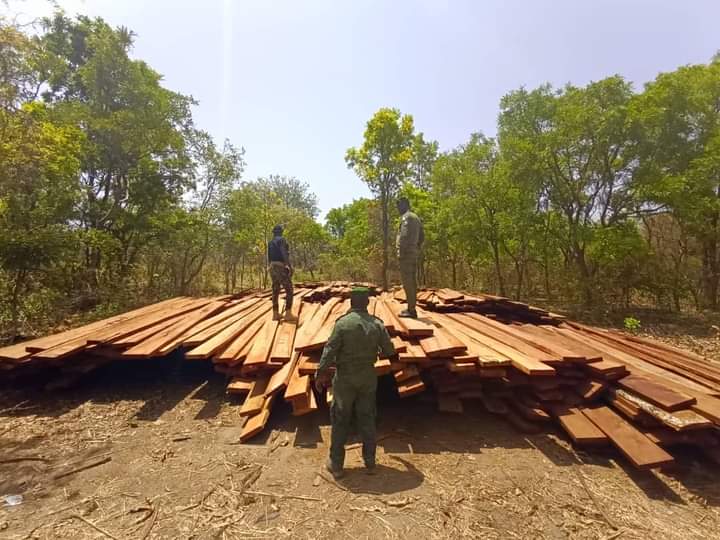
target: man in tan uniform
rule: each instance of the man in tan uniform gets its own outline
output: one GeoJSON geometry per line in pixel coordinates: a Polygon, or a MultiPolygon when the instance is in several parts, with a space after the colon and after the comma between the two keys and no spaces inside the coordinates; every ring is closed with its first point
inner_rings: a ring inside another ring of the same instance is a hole
{"type": "Polygon", "coordinates": [[[396,245],[402,284],[407,298],[407,309],[400,313],[401,317],[417,318],[416,306],[417,284],[417,265],[420,252],[424,239],[423,225],[418,216],[410,210],[410,204],[407,198],[401,197],[397,202],[397,207],[401,216],[396,245]]]}

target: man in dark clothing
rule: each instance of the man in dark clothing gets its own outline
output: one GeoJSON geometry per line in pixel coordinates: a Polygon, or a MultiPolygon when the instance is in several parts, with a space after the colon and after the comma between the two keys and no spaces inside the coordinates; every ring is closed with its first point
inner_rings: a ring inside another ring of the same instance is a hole
{"type": "Polygon", "coordinates": [[[285,292],[285,320],[290,320],[294,319],[291,309],[293,304],[293,287],[291,278],[293,273],[293,269],[290,261],[288,241],[283,237],[283,227],[277,224],[273,229],[273,237],[268,246],[268,251],[269,271],[272,282],[272,294],[273,320],[280,320],[279,301],[280,288],[284,288],[285,292]]]}
{"type": "Polygon", "coordinates": [[[316,388],[320,391],[330,382],[330,366],[336,367],[332,382],[333,396],[331,411],[332,428],[330,454],[326,467],[336,479],[342,477],[345,457],[345,445],[354,418],[362,441],[362,454],[365,465],[369,473],[374,472],[376,452],[376,399],[377,375],[374,366],[379,353],[385,357],[394,357],[396,353],[383,321],[368,313],[369,291],[365,288],[354,288],[351,293],[351,311],[338,319],[324,348],[316,376],[316,388]]]}

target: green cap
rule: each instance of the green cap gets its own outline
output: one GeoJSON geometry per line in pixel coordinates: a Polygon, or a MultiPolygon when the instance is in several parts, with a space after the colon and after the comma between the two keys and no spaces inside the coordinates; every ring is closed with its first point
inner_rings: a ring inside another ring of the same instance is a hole
{"type": "Polygon", "coordinates": [[[351,295],[358,295],[369,296],[369,289],[366,287],[353,287],[351,290],[351,295]]]}

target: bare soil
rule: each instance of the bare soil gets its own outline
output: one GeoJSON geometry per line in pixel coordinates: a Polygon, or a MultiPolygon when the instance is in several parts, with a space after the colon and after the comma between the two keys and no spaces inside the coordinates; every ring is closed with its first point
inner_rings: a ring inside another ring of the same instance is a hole
{"type": "MultiPolygon", "coordinates": [[[[358,447],[348,451],[346,478],[336,482],[322,470],[330,437],[327,410],[296,419],[285,407],[275,407],[267,430],[250,444],[239,444],[239,401],[224,395],[224,379],[204,364],[167,359],[108,366],[97,371],[69,390],[43,392],[40,379],[22,387],[0,389],[0,538],[121,539],[343,538],[632,539],[720,539],[720,489],[718,467],[689,450],[682,452],[674,471],[638,473],[615,451],[586,453],[573,448],[559,431],[527,436],[467,401],[463,416],[437,413],[430,397],[422,394],[402,401],[394,397],[390,387],[381,392],[379,426],[378,475],[365,474],[358,447]],[[3,507],[3,495],[22,494],[23,504],[3,507]]],[[[701,352],[717,351],[717,337],[711,328],[702,335],[645,325],[644,331],[701,352]]]]}

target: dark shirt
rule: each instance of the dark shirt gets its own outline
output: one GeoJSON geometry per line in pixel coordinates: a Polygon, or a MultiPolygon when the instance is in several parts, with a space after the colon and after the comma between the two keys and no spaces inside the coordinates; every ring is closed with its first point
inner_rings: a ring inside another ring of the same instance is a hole
{"type": "Polygon", "coordinates": [[[269,262],[281,262],[289,265],[289,246],[285,238],[281,236],[275,236],[268,244],[268,258],[269,262]]]}

